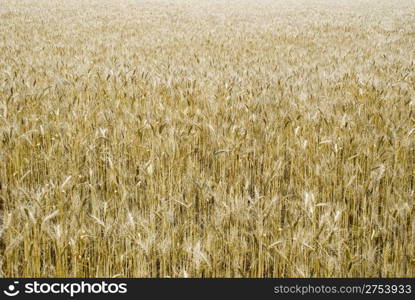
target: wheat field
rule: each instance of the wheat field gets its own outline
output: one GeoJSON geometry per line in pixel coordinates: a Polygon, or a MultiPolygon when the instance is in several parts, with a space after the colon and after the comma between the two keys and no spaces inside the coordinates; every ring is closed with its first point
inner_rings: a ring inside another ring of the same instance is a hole
{"type": "Polygon", "coordinates": [[[5,277],[414,277],[415,271],[415,1],[323,0],[178,0],[138,1],[128,0],[70,0],[66,1],[0,0],[0,175],[1,225],[0,276],[5,277]]]}

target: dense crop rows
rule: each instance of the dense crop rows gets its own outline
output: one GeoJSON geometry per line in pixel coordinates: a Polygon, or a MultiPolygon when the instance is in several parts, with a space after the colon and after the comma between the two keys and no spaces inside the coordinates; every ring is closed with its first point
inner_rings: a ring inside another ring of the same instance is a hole
{"type": "Polygon", "coordinates": [[[80,277],[131,276],[190,277],[415,276],[415,1],[324,0],[138,1],[128,0],[114,1],[0,0],[0,130],[1,276],[75,276],[80,277]]]}

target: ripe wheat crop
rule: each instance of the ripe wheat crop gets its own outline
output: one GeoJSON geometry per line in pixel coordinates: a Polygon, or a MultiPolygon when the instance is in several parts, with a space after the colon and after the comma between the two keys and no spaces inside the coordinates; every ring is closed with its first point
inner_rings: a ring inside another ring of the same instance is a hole
{"type": "Polygon", "coordinates": [[[1,226],[0,275],[10,277],[327,277],[415,276],[415,1],[395,1],[343,0],[212,0],[143,1],[123,0],[70,0],[66,1],[0,0],[0,174],[1,226]]]}

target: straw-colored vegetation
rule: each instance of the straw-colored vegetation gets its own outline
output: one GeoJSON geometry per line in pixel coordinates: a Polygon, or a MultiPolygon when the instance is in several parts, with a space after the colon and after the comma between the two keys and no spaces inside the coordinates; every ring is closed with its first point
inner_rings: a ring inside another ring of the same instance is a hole
{"type": "Polygon", "coordinates": [[[0,0],[0,193],[2,217],[1,276],[71,276],[84,277],[107,276],[174,277],[415,276],[415,50],[415,1],[292,0],[114,1],[0,0]]]}

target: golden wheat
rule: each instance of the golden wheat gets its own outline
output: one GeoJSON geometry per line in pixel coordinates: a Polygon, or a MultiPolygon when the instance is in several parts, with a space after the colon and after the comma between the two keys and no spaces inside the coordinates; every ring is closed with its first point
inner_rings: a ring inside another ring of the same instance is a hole
{"type": "Polygon", "coordinates": [[[415,1],[266,0],[196,1],[70,0],[66,1],[2,0],[0,4],[0,127],[1,275],[11,277],[112,277],[248,277],[415,276],[415,72],[415,1]]]}

